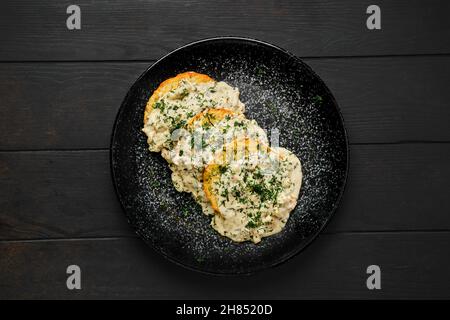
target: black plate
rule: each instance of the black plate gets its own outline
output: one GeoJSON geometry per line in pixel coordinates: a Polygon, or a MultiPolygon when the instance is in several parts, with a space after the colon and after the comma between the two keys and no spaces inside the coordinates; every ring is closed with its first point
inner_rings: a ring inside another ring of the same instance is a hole
{"type": "Polygon", "coordinates": [[[148,68],[132,86],[122,104],[116,119],[112,137],[111,158],[113,178],[118,196],[130,223],[147,243],[170,260],[189,268],[208,273],[223,274],[235,274],[250,273],[284,262],[307,246],[321,231],[334,213],[344,190],[348,167],[348,144],[342,118],[335,100],[326,86],[316,74],[298,58],[278,47],[259,41],[241,38],[227,37],[203,40],[185,46],[170,53],[148,68]],[[146,136],[141,131],[146,103],[152,93],[162,81],[184,71],[197,71],[240,88],[241,99],[246,105],[247,118],[255,119],[263,129],[280,128],[280,145],[294,152],[302,162],[304,179],[296,209],[292,212],[284,231],[264,239],[257,245],[249,242],[238,244],[220,235],[209,226],[210,218],[204,215],[189,194],[177,192],[172,185],[169,168],[159,153],[152,153],[147,150],[146,136]]]}

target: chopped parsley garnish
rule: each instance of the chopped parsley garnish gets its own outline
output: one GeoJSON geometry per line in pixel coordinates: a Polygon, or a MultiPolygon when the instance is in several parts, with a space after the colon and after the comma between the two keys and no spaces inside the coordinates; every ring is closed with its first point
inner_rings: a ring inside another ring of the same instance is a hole
{"type": "Polygon", "coordinates": [[[227,201],[229,201],[229,194],[228,189],[224,189],[221,194],[221,196],[226,198],[227,201]]]}
{"type": "Polygon", "coordinates": [[[318,95],[317,95],[313,97],[313,102],[321,104],[323,101],[323,100],[322,96],[318,95]]]}
{"type": "Polygon", "coordinates": [[[251,228],[253,229],[261,226],[262,224],[261,217],[261,213],[259,212],[258,211],[255,215],[249,216],[249,220],[246,226],[247,228],[251,228]]]}
{"type": "Polygon", "coordinates": [[[255,221],[251,220],[247,223],[246,227],[249,228],[253,228],[251,229],[256,228],[258,227],[258,225],[255,221]]]}
{"type": "Polygon", "coordinates": [[[262,67],[258,66],[255,70],[255,74],[259,76],[264,75],[265,73],[265,71],[262,67]]]}
{"type": "Polygon", "coordinates": [[[282,188],[280,183],[277,182],[279,181],[272,180],[276,177],[273,177],[269,182],[269,186],[262,182],[257,183],[253,182],[249,183],[248,186],[251,192],[259,196],[261,202],[263,203],[267,201],[271,201],[275,202],[277,199],[278,195],[282,188]]]}
{"type": "Polygon", "coordinates": [[[182,210],[183,217],[184,215],[185,217],[189,215],[190,214],[190,210],[186,207],[183,207],[182,210]]]}
{"type": "Polygon", "coordinates": [[[164,112],[165,106],[166,106],[164,100],[159,100],[161,101],[157,101],[154,105],[155,110],[156,109],[160,109],[161,112],[164,112]]]}
{"type": "MultiPolygon", "coordinates": [[[[263,177],[263,175],[259,169],[258,172],[257,170],[254,174],[254,177],[258,179],[262,179],[263,177]]],[[[258,145],[259,147],[259,144],[258,145]]]]}
{"type": "Polygon", "coordinates": [[[222,129],[222,133],[225,134],[227,133],[230,127],[230,125],[228,124],[222,129]]]}
{"type": "Polygon", "coordinates": [[[220,174],[224,174],[228,169],[228,166],[224,165],[220,165],[219,168],[219,170],[220,174]]]}
{"type": "Polygon", "coordinates": [[[173,119],[172,117],[172,124],[171,129],[170,131],[172,132],[185,126],[186,122],[186,120],[173,119]]]}
{"type": "Polygon", "coordinates": [[[179,95],[180,99],[182,100],[187,96],[189,95],[189,91],[185,88],[183,90],[179,95]]]}

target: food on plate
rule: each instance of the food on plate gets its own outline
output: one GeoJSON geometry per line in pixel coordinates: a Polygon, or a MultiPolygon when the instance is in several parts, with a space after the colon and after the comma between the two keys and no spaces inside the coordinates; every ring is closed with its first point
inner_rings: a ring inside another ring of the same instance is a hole
{"type": "Polygon", "coordinates": [[[239,242],[247,240],[251,240],[256,243],[264,237],[280,232],[285,225],[289,217],[289,213],[295,208],[302,180],[301,164],[298,158],[291,152],[283,148],[271,148],[257,141],[246,139],[242,139],[231,143],[227,150],[231,150],[228,155],[219,155],[218,159],[210,163],[204,170],[203,186],[206,195],[216,213],[212,220],[212,227],[221,234],[239,242]]]}
{"type": "Polygon", "coordinates": [[[214,214],[214,210],[205,195],[203,188],[203,172],[206,165],[215,158],[217,154],[221,152],[226,144],[237,137],[247,136],[267,142],[266,133],[257,124],[254,120],[248,120],[241,112],[239,114],[227,109],[208,109],[194,116],[188,123],[185,130],[180,130],[180,135],[174,135],[172,139],[176,142],[172,149],[162,149],[162,156],[167,160],[172,171],[172,180],[176,189],[181,192],[190,192],[201,206],[205,214],[214,214]]]}
{"type": "Polygon", "coordinates": [[[217,82],[206,75],[200,74],[193,72],[185,72],[163,82],[155,91],[150,98],[147,104],[144,115],[144,126],[143,131],[147,134],[149,147],[150,151],[160,151],[164,148],[168,148],[171,142],[171,133],[175,130],[184,127],[189,119],[207,108],[225,108],[240,113],[244,112],[244,105],[239,99],[239,91],[224,82],[217,82]]]}
{"type": "Polygon", "coordinates": [[[247,119],[244,114],[245,106],[239,99],[239,90],[222,81],[218,82],[206,75],[193,72],[185,72],[163,82],[151,96],[145,110],[143,131],[146,135],[150,151],[160,152],[172,171],[172,180],[176,189],[181,192],[189,192],[201,206],[204,213],[212,216],[211,225],[217,232],[237,242],[250,241],[257,243],[263,238],[280,232],[286,224],[290,213],[296,206],[302,180],[301,161],[291,152],[283,148],[270,146],[265,131],[253,120],[247,119]]]}

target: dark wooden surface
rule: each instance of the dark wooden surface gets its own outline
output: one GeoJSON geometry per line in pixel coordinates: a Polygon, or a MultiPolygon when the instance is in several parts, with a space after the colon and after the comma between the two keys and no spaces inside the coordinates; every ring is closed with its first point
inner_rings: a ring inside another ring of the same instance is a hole
{"type": "Polygon", "coordinates": [[[67,4],[61,1],[1,1],[0,9],[0,298],[450,298],[450,125],[450,38],[449,1],[377,1],[382,11],[382,31],[368,31],[365,26],[367,1],[207,1],[203,0],[143,1],[77,1],[82,11],[82,31],[67,31],[65,24],[67,4]],[[349,132],[351,157],[349,183],[341,206],[322,236],[302,253],[283,265],[250,277],[220,278],[197,274],[172,264],[144,245],[128,225],[116,198],[110,175],[108,146],[114,119],[123,97],[135,79],[160,56],[191,40],[218,35],[234,35],[254,37],[277,44],[302,57],[327,83],[340,105],[349,132]],[[82,291],[66,290],[66,266],[77,263],[82,269],[82,291]],[[382,268],[382,290],[370,291],[366,288],[366,267],[373,263],[382,268]]]}
{"type": "MultiPolygon", "coordinates": [[[[0,195],[0,206],[3,211],[2,215],[0,240],[52,238],[109,237],[133,236],[133,232],[127,224],[115,195],[109,170],[109,151],[97,150],[95,151],[80,151],[0,152],[0,172],[2,179],[2,191],[0,195]]],[[[423,144],[353,145],[350,150],[351,154],[350,174],[347,189],[339,211],[326,230],[330,232],[417,230],[450,230],[450,215],[442,213],[450,211],[450,203],[444,190],[450,190],[450,144],[423,144]]]]}
{"type": "Polygon", "coordinates": [[[13,291],[15,297],[28,298],[177,298],[181,299],[242,298],[271,298],[275,299],[316,298],[448,298],[448,291],[450,260],[442,258],[450,241],[450,233],[413,232],[404,234],[388,233],[344,233],[321,236],[300,255],[280,266],[252,276],[226,277],[213,277],[193,272],[168,262],[151,250],[139,239],[110,238],[74,240],[1,242],[0,246],[3,262],[0,266],[0,272],[4,278],[0,292],[0,298],[10,298],[13,291]],[[72,263],[78,263],[82,271],[84,288],[79,291],[68,291],[65,286],[66,277],[65,268],[72,263]],[[382,267],[382,290],[370,291],[365,288],[367,265],[378,264],[382,267]]]}
{"type": "MultiPolygon", "coordinates": [[[[0,117],[0,150],[13,150],[107,148],[110,142],[110,134],[117,110],[131,84],[152,62],[118,62],[22,63],[0,63],[0,117]]],[[[409,141],[450,141],[449,121],[450,117],[448,82],[450,84],[450,56],[416,56],[412,57],[389,57],[304,59],[322,78],[334,93],[344,115],[351,143],[387,143],[409,141]]]]}
{"type": "Polygon", "coordinates": [[[76,2],[83,10],[82,32],[68,32],[65,24],[67,3],[59,1],[7,0],[1,2],[0,35],[2,39],[0,59],[12,61],[23,60],[41,61],[66,60],[125,60],[156,59],[170,50],[191,41],[221,35],[234,35],[258,38],[280,45],[301,56],[333,56],[423,54],[450,53],[450,21],[448,17],[450,3],[445,0],[381,0],[376,3],[383,8],[382,23],[384,28],[379,32],[368,32],[365,26],[367,8],[374,1],[362,0],[324,0],[320,1],[276,0],[221,0],[217,1],[197,0],[175,0],[167,1],[155,0],[141,1],[81,0],[76,2]]]}

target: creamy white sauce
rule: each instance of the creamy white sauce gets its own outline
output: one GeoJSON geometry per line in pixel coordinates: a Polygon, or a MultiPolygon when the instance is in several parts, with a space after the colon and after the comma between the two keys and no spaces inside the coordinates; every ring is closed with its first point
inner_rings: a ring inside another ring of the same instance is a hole
{"type": "Polygon", "coordinates": [[[187,121],[206,108],[226,108],[241,113],[244,111],[244,105],[239,99],[239,91],[224,82],[214,82],[214,81],[196,84],[187,79],[182,79],[177,88],[161,96],[154,106],[144,126],[143,131],[147,134],[149,147],[150,151],[160,151],[164,148],[170,148],[171,144],[171,135],[174,130],[182,128],[187,121]]]}
{"type": "Polygon", "coordinates": [[[203,190],[202,176],[204,168],[222,152],[224,146],[238,137],[246,137],[256,139],[267,144],[267,138],[266,134],[257,124],[254,120],[247,120],[243,114],[233,114],[226,117],[220,121],[211,125],[202,125],[200,121],[194,124],[190,130],[186,130],[180,137],[173,149],[170,150],[166,149],[162,150],[162,155],[169,163],[172,170],[172,180],[177,190],[192,193],[194,197],[202,206],[204,213],[208,215],[214,213],[207,199],[203,190]]]}
{"type": "Polygon", "coordinates": [[[256,243],[264,237],[280,232],[287,222],[290,212],[295,208],[302,180],[301,164],[297,157],[285,148],[272,149],[267,153],[259,152],[260,156],[252,159],[245,158],[230,162],[225,168],[219,179],[213,183],[213,188],[219,207],[220,214],[214,216],[212,223],[213,228],[222,234],[236,241],[251,240],[256,243]]]}
{"type": "Polygon", "coordinates": [[[267,133],[253,120],[246,119],[243,114],[244,105],[239,99],[239,90],[223,82],[194,83],[184,78],[177,88],[159,97],[149,115],[143,129],[148,138],[149,150],[154,151],[161,151],[163,157],[167,160],[172,171],[172,180],[177,191],[191,193],[207,215],[213,215],[211,225],[219,233],[235,241],[243,241],[250,240],[256,243],[262,238],[280,232],[285,225],[291,212],[296,205],[302,179],[301,165],[299,159],[293,154],[284,148],[264,149],[258,152],[257,163],[254,157],[227,157],[223,164],[226,168],[214,182],[212,186],[213,194],[219,206],[214,210],[204,190],[203,181],[203,174],[205,167],[219,159],[223,160],[224,148],[235,140],[246,138],[268,146],[267,133]],[[222,108],[228,113],[223,118],[209,119],[213,115],[212,108],[220,113],[222,108]]]}

